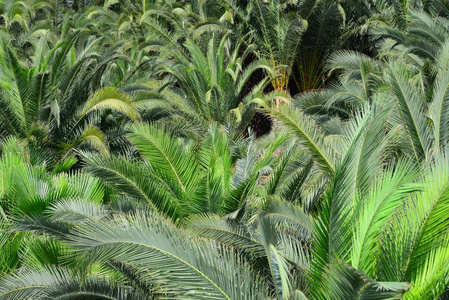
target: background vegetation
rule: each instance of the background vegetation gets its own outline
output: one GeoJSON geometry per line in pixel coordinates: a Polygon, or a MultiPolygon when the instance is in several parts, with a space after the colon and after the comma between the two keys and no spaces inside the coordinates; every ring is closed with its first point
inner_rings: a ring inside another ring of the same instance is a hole
{"type": "Polygon", "coordinates": [[[449,299],[449,11],[446,0],[117,0],[0,0],[0,299],[394,299],[449,299]]]}

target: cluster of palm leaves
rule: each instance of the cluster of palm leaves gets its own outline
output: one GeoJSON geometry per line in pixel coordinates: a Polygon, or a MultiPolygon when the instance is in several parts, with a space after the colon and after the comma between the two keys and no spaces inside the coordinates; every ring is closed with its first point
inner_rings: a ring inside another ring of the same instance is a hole
{"type": "Polygon", "coordinates": [[[449,5],[443,0],[367,0],[361,1],[339,0],[77,0],[0,0],[0,299],[442,299],[449,299],[449,5]]]}

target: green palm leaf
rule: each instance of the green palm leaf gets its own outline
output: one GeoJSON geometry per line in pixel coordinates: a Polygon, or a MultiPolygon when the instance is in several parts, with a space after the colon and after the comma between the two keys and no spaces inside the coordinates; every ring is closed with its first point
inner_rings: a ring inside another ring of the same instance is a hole
{"type": "Polygon", "coordinates": [[[391,66],[390,78],[390,82],[393,94],[395,95],[401,110],[401,115],[410,135],[414,149],[416,158],[423,157],[432,146],[434,142],[431,136],[427,123],[427,119],[424,113],[424,109],[422,100],[419,96],[409,80],[412,76],[408,70],[403,65],[391,66]]]}
{"type": "Polygon", "coordinates": [[[74,231],[71,245],[77,248],[85,264],[91,262],[106,262],[110,260],[123,261],[145,269],[152,274],[157,275],[152,279],[159,284],[160,289],[175,299],[249,299],[266,296],[263,285],[245,264],[227,249],[219,249],[214,245],[206,242],[186,240],[185,235],[172,225],[155,216],[138,213],[128,216],[117,216],[105,218],[100,222],[89,222],[74,231]]]}
{"type": "Polygon", "coordinates": [[[86,102],[83,108],[79,114],[81,119],[89,113],[96,110],[112,109],[122,113],[126,115],[131,119],[136,120],[139,118],[139,114],[135,109],[132,104],[132,99],[127,95],[123,92],[117,89],[113,88],[103,88],[90,97],[86,102]]]}
{"type": "Polygon", "coordinates": [[[61,268],[50,268],[42,270],[25,270],[11,276],[2,279],[0,286],[0,299],[16,300],[23,299],[46,299],[53,298],[74,299],[85,299],[89,298],[100,299],[121,299],[125,300],[132,299],[140,300],[147,299],[145,295],[136,290],[125,285],[120,285],[109,280],[92,276],[83,280],[79,275],[74,275],[70,270],[61,268]]]}
{"type": "Polygon", "coordinates": [[[313,122],[311,118],[305,116],[299,111],[286,106],[281,108],[277,111],[273,111],[272,114],[298,137],[303,144],[311,153],[314,159],[319,163],[324,172],[332,173],[335,169],[335,163],[336,155],[330,143],[326,139],[323,132],[313,124],[313,122]]]}

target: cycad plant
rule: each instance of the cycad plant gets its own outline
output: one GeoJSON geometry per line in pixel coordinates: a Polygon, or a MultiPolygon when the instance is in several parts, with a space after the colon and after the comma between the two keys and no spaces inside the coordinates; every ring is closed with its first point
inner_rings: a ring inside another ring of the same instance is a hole
{"type": "Polygon", "coordinates": [[[236,1],[226,1],[236,16],[240,17],[244,27],[250,34],[252,40],[260,42],[260,46],[256,52],[259,58],[268,61],[272,68],[276,70],[276,74],[271,76],[271,82],[274,89],[283,92],[287,91],[292,70],[292,66],[295,61],[298,49],[301,42],[301,37],[303,33],[307,28],[307,21],[300,16],[295,10],[288,10],[289,1],[272,0],[268,1],[255,0],[253,1],[248,1],[246,9],[241,7],[236,1]]]}
{"type": "Polygon", "coordinates": [[[220,215],[225,215],[233,212],[244,206],[247,200],[251,196],[257,182],[274,161],[272,155],[279,145],[285,141],[285,136],[280,137],[263,151],[259,151],[251,144],[240,150],[233,140],[227,137],[223,130],[216,123],[212,123],[203,141],[199,144],[194,140],[188,140],[174,136],[160,126],[140,124],[134,127],[128,137],[138,152],[140,157],[130,161],[128,157],[105,157],[85,154],[84,158],[88,165],[87,171],[101,178],[118,192],[145,202],[156,211],[177,221],[184,217],[194,214],[210,212],[220,215]]]}
{"type": "Polygon", "coordinates": [[[259,60],[245,66],[245,62],[248,56],[254,48],[254,45],[243,49],[241,40],[238,44],[233,45],[228,32],[221,39],[211,38],[208,42],[207,47],[202,47],[189,39],[185,44],[187,54],[178,49],[173,49],[172,54],[175,59],[174,64],[171,60],[161,66],[161,71],[173,76],[175,87],[169,87],[162,92],[165,100],[164,105],[171,104],[176,115],[180,117],[183,122],[191,123],[203,126],[209,122],[214,121],[226,126],[229,133],[241,134],[246,130],[256,110],[255,100],[269,96],[263,94],[264,89],[269,83],[269,77],[265,76],[258,81],[253,82],[252,75],[258,70],[264,70],[269,74],[274,74],[274,70],[269,63],[263,60],[259,60]],[[251,88],[247,87],[251,82],[251,88]]]}
{"type": "Polygon", "coordinates": [[[447,8],[445,1],[352,1],[314,0],[177,1],[171,0],[81,1],[2,1],[0,6],[0,299],[314,299],[445,299],[449,297],[448,187],[449,183],[448,115],[449,59],[447,8]],[[250,121],[257,111],[277,122],[271,133],[258,137],[250,121]],[[302,94],[290,96],[293,77],[302,94]]]}
{"type": "Polygon", "coordinates": [[[34,46],[35,50],[31,63],[21,61],[13,50],[8,45],[7,38],[3,39],[0,49],[2,56],[0,63],[3,83],[0,96],[2,118],[0,122],[0,131],[3,137],[11,135],[21,139],[29,161],[36,163],[46,163],[52,165],[66,158],[74,148],[78,148],[82,144],[86,144],[103,153],[107,152],[107,144],[104,135],[95,119],[95,112],[99,116],[99,112],[110,109],[123,113],[135,120],[139,118],[138,113],[132,104],[132,100],[125,93],[113,88],[99,88],[94,84],[101,79],[102,73],[108,63],[118,58],[118,54],[113,51],[100,55],[94,45],[95,39],[88,38],[81,32],[77,32],[60,41],[54,48],[49,48],[47,38],[42,36],[34,46]],[[86,47],[78,52],[76,48],[82,46],[86,47]]]}

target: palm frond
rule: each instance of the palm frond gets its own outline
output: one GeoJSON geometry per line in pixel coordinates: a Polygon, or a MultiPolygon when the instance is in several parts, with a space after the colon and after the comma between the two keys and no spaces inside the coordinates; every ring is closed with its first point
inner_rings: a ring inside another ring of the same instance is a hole
{"type": "Polygon", "coordinates": [[[113,88],[103,88],[95,93],[94,95],[87,100],[83,108],[79,114],[81,119],[89,113],[96,110],[112,109],[122,113],[126,115],[133,120],[137,120],[140,116],[133,106],[131,98],[123,92],[117,89],[113,88]]]}
{"type": "Polygon", "coordinates": [[[133,132],[128,136],[129,140],[133,143],[142,156],[151,164],[151,168],[163,179],[170,188],[182,198],[184,193],[190,193],[192,197],[198,181],[198,166],[184,146],[182,142],[174,137],[170,137],[165,130],[155,125],[150,126],[143,124],[137,124],[132,127],[133,132]]]}
{"type": "Polygon", "coordinates": [[[85,297],[94,297],[97,299],[147,299],[144,295],[136,290],[124,285],[119,285],[109,280],[93,276],[84,279],[79,275],[74,276],[70,270],[62,268],[58,269],[48,268],[43,270],[26,270],[8,277],[2,278],[0,288],[0,299],[7,299],[14,300],[31,298],[36,299],[61,298],[70,299],[79,299],[85,297]]]}
{"type": "Polygon", "coordinates": [[[251,299],[255,297],[266,297],[264,285],[235,254],[224,248],[220,250],[211,244],[199,241],[188,241],[183,234],[172,225],[155,216],[138,213],[132,215],[108,217],[99,222],[91,222],[86,224],[74,231],[71,245],[77,248],[85,264],[91,262],[106,262],[110,260],[117,260],[130,263],[140,268],[144,268],[158,275],[152,279],[159,284],[160,290],[170,294],[172,298],[203,299],[219,298],[232,299],[251,299]],[[196,255],[199,251],[202,255],[196,255]]]}
{"type": "Polygon", "coordinates": [[[409,80],[412,76],[408,70],[403,66],[398,65],[396,66],[392,66],[390,74],[390,83],[392,91],[396,98],[401,111],[402,118],[407,127],[414,149],[415,155],[417,158],[424,157],[428,150],[432,147],[434,142],[427,124],[427,119],[424,112],[423,101],[409,80]]]}
{"type": "Polygon", "coordinates": [[[95,176],[99,177],[120,193],[123,193],[134,198],[143,200],[151,206],[153,210],[162,212],[167,215],[176,218],[184,214],[182,206],[175,194],[162,180],[153,174],[151,170],[135,162],[130,162],[127,158],[113,157],[103,157],[82,153],[82,154],[88,165],[87,171],[95,176]]]}
{"type": "Polygon", "coordinates": [[[291,129],[309,151],[313,157],[320,165],[323,171],[331,173],[335,170],[335,163],[336,155],[330,144],[326,139],[324,135],[319,128],[313,124],[313,121],[309,118],[305,116],[299,111],[286,106],[281,108],[277,111],[272,111],[273,115],[277,117],[287,128],[291,129]]]}

